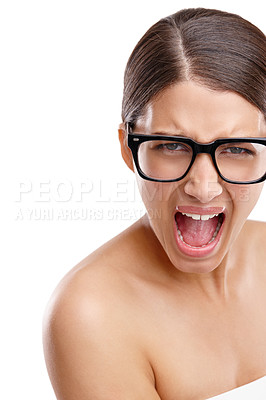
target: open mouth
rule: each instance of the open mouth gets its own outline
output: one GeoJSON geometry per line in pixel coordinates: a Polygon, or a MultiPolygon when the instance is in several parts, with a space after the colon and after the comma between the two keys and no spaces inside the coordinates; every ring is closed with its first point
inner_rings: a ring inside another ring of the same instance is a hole
{"type": "Polygon", "coordinates": [[[218,243],[220,239],[225,218],[225,214],[223,212],[215,214],[195,214],[179,211],[177,211],[175,215],[175,227],[177,244],[181,251],[188,255],[197,256],[201,256],[206,255],[211,252],[218,243]]]}

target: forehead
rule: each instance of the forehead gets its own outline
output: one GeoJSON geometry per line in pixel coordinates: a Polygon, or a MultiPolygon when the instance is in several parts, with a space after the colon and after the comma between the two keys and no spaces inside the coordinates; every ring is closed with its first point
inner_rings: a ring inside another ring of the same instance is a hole
{"type": "Polygon", "coordinates": [[[239,95],[233,92],[214,91],[191,82],[182,82],[174,85],[166,89],[155,99],[148,105],[145,114],[136,124],[136,130],[148,133],[166,133],[188,136],[198,141],[207,142],[214,140],[219,137],[253,137],[266,135],[265,122],[263,115],[258,109],[239,95]]]}

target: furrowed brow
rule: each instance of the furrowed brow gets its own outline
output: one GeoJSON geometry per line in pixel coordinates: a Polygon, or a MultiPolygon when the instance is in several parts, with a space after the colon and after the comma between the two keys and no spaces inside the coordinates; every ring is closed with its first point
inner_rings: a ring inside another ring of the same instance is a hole
{"type": "Polygon", "coordinates": [[[151,132],[152,135],[170,136],[178,137],[191,138],[191,137],[187,135],[182,131],[181,130],[177,132],[172,133],[174,132],[168,132],[162,131],[156,132],[158,131],[154,132],[151,132]]]}

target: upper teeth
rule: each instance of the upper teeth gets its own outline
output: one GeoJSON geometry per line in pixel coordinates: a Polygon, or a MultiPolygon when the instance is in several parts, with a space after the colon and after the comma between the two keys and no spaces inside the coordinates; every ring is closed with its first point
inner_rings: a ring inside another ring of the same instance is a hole
{"type": "Polygon", "coordinates": [[[195,220],[208,220],[214,217],[214,216],[218,216],[220,214],[214,214],[206,215],[208,214],[203,215],[195,214],[186,213],[182,213],[182,214],[188,216],[186,217],[190,217],[195,220]]]}

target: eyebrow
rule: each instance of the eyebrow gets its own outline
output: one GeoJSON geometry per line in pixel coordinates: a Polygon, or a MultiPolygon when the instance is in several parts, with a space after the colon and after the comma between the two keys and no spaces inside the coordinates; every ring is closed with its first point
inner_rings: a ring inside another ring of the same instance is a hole
{"type": "MultiPolygon", "coordinates": [[[[154,135],[171,136],[178,137],[191,138],[191,135],[186,134],[182,129],[176,129],[179,131],[175,133],[171,132],[159,131],[152,132],[149,132],[150,135],[154,135]]],[[[144,131],[142,132],[136,130],[134,133],[134,130],[130,125],[130,124],[127,125],[128,133],[144,134],[148,134],[144,131]]]]}
{"type": "Polygon", "coordinates": [[[164,132],[151,132],[151,135],[157,135],[168,136],[179,137],[190,138],[192,137],[186,134],[183,131],[179,130],[181,131],[176,133],[164,132]]]}
{"type": "MultiPolygon", "coordinates": [[[[184,131],[180,130],[180,132],[178,133],[162,132],[164,131],[156,132],[151,132],[150,135],[154,135],[170,136],[183,138],[187,138],[191,139],[192,138],[191,135],[186,134],[184,131]]],[[[245,135],[240,135],[235,137],[233,136],[229,136],[228,139],[233,138],[231,139],[240,138],[251,138],[253,137],[257,139],[261,137],[254,136],[256,137],[254,137],[252,133],[245,132],[245,135]]],[[[218,138],[226,138],[225,136],[221,136],[218,138]]]]}

